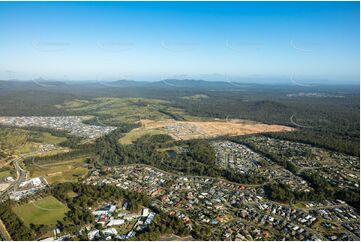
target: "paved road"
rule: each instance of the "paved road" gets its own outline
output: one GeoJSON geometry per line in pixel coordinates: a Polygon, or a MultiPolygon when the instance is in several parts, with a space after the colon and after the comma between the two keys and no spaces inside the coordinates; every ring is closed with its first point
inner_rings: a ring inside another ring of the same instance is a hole
{"type": "Polygon", "coordinates": [[[6,241],[12,241],[12,239],[6,228],[6,226],[4,225],[2,220],[0,218],[0,233],[2,238],[6,241]]]}
{"type": "Polygon", "coordinates": [[[19,165],[19,161],[21,160],[16,160],[15,162],[14,160],[14,165],[16,169],[17,173],[17,178],[13,186],[14,186],[15,190],[17,190],[17,189],[22,182],[26,181],[26,173],[27,175],[26,170],[25,170],[19,165]]]}
{"type": "Polygon", "coordinates": [[[0,196],[0,200],[4,199],[6,198],[9,191],[11,191],[21,183],[26,177],[26,174],[24,179],[24,170],[20,167],[18,163],[22,158],[19,157],[11,161],[14,165],[16,170],[17,176],[14,182],[10,184],[10,186],[5,189],[5,190],[1,192],[0,196]]]}
{"type": "Polygon", "coordinates": [[[30,153],[21,155],[9,162],[9,163],[13,163],[14,167],[15,167],[17,176],[14,182],[6,189],[0,193],[0,200],[5,199],[7,196],[8,192],[12,191],[13,190],[17,190],[17,189],[21,183],[27,180],[27,171],[22,168],[19,164],[19,162],[23,161],[25,158],[33,156],[43,152],[32,152],[30,153]]]}

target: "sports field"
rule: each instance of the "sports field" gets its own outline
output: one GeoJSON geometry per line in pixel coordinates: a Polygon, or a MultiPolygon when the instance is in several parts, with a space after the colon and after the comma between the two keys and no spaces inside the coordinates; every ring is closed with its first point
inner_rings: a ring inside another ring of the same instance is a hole
{"type": "Polygon", "coordinates": [[[58,220],[62,220],[65,214],[69,209],[62,203],[53,196],[47,196],[35,201],[31,201],[25,204],[18,206],[12,208],[18,217],[28,226],[32,223],[34,224],[55,225],[58,220]]]}

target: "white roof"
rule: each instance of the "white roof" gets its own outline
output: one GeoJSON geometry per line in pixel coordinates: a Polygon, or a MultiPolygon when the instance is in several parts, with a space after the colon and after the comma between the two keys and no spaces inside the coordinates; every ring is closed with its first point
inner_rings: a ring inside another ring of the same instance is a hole
{"type": "Polygon", "coordinates": [[[124,224],[125,220],[123,219],[113,219],[106,225],[109,226],[115,226],[124,224]]]}
{"type": "Polygon", "coordinates": [[[115,234],[113,235],[117,235],[117,230],[113,228],[108,228],[101,231],[103,232],[103,233],[107,235],[109,234],[111,235],[115,234]]]}
{"type": "Polygon", "coordinates": [[[93,230],[88,233],[88,237],[91,241],[99,232],[99,230],[93,230]]]}

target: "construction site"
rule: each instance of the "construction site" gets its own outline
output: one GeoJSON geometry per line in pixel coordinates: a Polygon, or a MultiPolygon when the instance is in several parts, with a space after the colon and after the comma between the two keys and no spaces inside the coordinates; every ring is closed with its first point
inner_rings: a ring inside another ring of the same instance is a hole
{"type": "Polygon", "coordinates": [[[209,138],[221,136],[233,136],[244,135],[267,132],[278,132],[293,131],[294,129],[290,127],[279,125],[271,125],[253,122],[251,121],[236,120],[226,121],[222,120],[208,121],[178,121],[171,119],[158,121],[148,120],[140,120],[141,127],[133,130],[130,132],[136,132],[152,130],[158,130],[165,133],[169,135],[176,140],[186,140],[204,138],[209,138]]]}

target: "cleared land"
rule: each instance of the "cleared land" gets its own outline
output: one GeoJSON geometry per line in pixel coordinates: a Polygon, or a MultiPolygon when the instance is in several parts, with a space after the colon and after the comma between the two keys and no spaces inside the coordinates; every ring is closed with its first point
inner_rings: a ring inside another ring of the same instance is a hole
{"type": "Polygon", "coordinates": [[[84,161],[85,157],[81,158],[70,160],[58,162],[53,162],[39,165],[37,164],[33,164],[28,167],[31,177],[43,176],[48,182],[50,184],[65,182],[76,182],[78,179],[78,177],[82,177],[87,174],[88,170],[84,165],[84,161]]]}
{"type": "Polygon", "coordinates": [[[52,196],[48,196],[35,201],[34,201],[15,207],[12,208],[18,217],[28,226],[32,223],[34,224],[55,225],[58,220],[62,220],[65,214],[69,209],[62,203],[52,196]]]}
{"type": "Polygon", "coordinates": [[[148,135],[165,134],[167,134],[166,133],[160,130],[153,130],[137,129],[128,133],[124,136],[121,138],[119,140],[120,143],[125,145],[130,144],[134,141],[141,137],[141,136],[148,135]]]}
{"type": "Polygon", "coordinates": [[[72,191],[70,191],[67,193],[67,197],[69,198],[73,198],[77,196],[78,194],[72,191]]]}
{"type": "MultiPolygon", "coordinates": [[[[270,125],[248,121],[238,120],[217,120],[209,118],[192,116],[188,115],[181,109],[171,107],[167,101],[154,99],[138,98],[110,98],[97,98],[90,100],[74,100],[66,101],[61,107],[76,114],[79,113],[98,116],[97,120],[108,125],[113,124],[132,123],[139,122],[141,127],[134,129],[119,140],[120,144],[130,144],[141,136],[159,134],[168,134],[176,140],[184,140],[222,136],[231,136],[252,134],[266,132],[273,132],[292,131],[293,129],[289,127],[278,125],[270,125]]],[[[207,98],[206,95],[198,94],[200,95],[187,96],[182,98],[199,99],[207,98]]]]}
{"type": "Polygon", "coordinates": [[[38,149],[43,144],[52,144],[56,145],[67,140],[65,137],[60,137],[54,136],[47,132],[33,131],[12,127],[13,128],[0,127],[0,159],[5,159],[9,156],[15,154],[19,154],[28,153],[38,149]]]}
{"type": "Polygon", "coordinates": [[[0,172],[0,180],[1,180],[9,176],[11,176],[10,170],[3,170],[1,171],[0,172]]]}
{"type": "Polygon", "coordinates": [[[5,158],[9,155],[13,154],[16,150],[20,148],[25,144],[26,144],[29,134],[29,132],[25,130],[13,128],[10,128],[0,127],[0,159],[5,158]]]}
{"type": "MultiPolygon", "coordinates": [[[[75,99],[66,101],[63,105],[58,105],[57,107],[65,110],[75,115],[82,115],[97,116],[94,120],[96,125],[121,125],[125,123],[133,123],[138,122],[141,120],[148,120],[163,121],[171,119],[194,121],[213,121],[213,119],[209,117],[201,117],[189,115],[181,108],[172,107],[168,101],[158,99],[138,98],[127,98],[103,97],[101,98],[96,98],[89,100],[81,100],[75,99]]],[[[193,96],[185,97],[183,98],[200,99],[208,98],[207,96],[199,94],[193,96]]]]}
{"type": "Polygon", "coordinates": [[[1,192],[7,189],[10,185],[10,183],[0,183],[0,192],[1,192]]]}
{"type": "Polygon", "coordinates": [[[54,136],[47,132],[31,132],[30,135],[29,139],[33,141],[34,142],[44,143],[51,144],[58,144],[63,142],[67,140],[67,138],[65,137],[60,137],[54,136]]]}
{"type": "Polygon", "coordinates": [[[146,120],[140,120],[141,127],[131,130],[128,135],[143,133],[154,130],[168,134],[176,140],[186,140],[202,138],[208,138],[220,136],[230,136],[245,135],[266,132],[276,132],[293,131],[294,129],[286,126],[278,125],[271,125],[247,121],[236,120],[228,121],[214,120],[216,121],[177,121],[168,119],[160,121],[146,120]]]}
{"type": "Polygon", "coordinates": [[[99,124],[113,125],[125,123],[132,123],[137,122],[141,119],[162,120],[171,118],[165,113],[161,111],[165,109],[168,113],[183,114],[183,110],[169,107],[168,102],[163,100],[142,98],[114,98],[104,97],[102,98],[97,98],[90,100],[78,100],[78,99],[66,101],[63,105],[58,107],[74,113],[75,114],[80,114],[84,115],[84,113],[90,115],[98,116],[100,120],[99,124]]]}
{"type": "Polygon", "coordinates": [[[207,95],[201,94],[197,94],[192,96],[187,96],[181,97],[182,99],[191,100],[197,100],[209,98],[207,95]]]}

